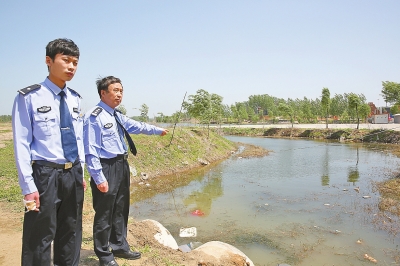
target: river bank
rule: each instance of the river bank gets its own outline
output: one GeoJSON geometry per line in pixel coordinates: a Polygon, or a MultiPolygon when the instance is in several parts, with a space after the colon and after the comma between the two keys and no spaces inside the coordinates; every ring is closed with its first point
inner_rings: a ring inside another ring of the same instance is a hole
{"type": "Polygon", "coordinates": [[[358,129],[346,128],[334,129],[330,128],[326,129],[314,128],[277,128],[273,127],[269,128],[239,127],[224,127],[220,129],[224,134],[229,135],[248,136],[265,137],[288,138],[297,138],[318,139],[335,140],[343,142],[357,142],[393,144],[400,144],[400,132],[390,129],[358,129]]]}

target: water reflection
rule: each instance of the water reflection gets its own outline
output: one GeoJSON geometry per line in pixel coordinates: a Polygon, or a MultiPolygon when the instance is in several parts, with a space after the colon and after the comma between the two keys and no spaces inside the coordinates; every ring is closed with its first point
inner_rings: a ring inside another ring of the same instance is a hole
{"type": "Polygon", "coordinates": [[[357,144],[356,149],[357,153],[356,160],[356,165],[352,167],[349,167],[348,174],[347,182],[349,182],[353,184],[354,186],[359,180],[360,174],[358,170],[359,156],[359,147],[357,144]]]}
{"type": "Polygon", "coordinates": [[[329,180],[330,182],[329,175],[329,150],[328,145],[325,145],[325,154],[324,159],[322,165],[323,166],[322,173],[323,173],[321,177],[321,185],[324,186],[329,186],[329,180]]]}
{"type": "Polygon", "coordinates": [[[349,169],[347,181],[348,182],[352,183],[354,185],[359,181],[359,177],[360,175],[358,170],[357,167],[349,167],[349,169]]]}
{"type": "Polygon", "coordinates": [[[210,213],[213,200],[223,195],[222,182],[222,178],[220,173],[209,173],[204,179],[199,190],[196,190],[192,192],[186,197],[183,199],[183,203],[192,210],[192,214],[200,216],[208,216],[210,213]]]}

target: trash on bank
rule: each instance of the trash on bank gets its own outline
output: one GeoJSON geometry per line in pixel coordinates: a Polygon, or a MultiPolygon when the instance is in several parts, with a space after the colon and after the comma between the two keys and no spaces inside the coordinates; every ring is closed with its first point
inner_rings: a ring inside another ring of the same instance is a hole
{"type": "Polygon", "coordinates": [[[190,242],[190,243],[182,245],[178,247],[181,251],[186,253],[189,252],[202,245],[202,243],[200,242],[190,242]]]}
{"type": "Polygon", "coordinates": [[[196,237],[197,235],[197,231],[196,227],[191,227],[189,228],[180,228],[180,231],[179,236],[182,237],[196,237]]]}

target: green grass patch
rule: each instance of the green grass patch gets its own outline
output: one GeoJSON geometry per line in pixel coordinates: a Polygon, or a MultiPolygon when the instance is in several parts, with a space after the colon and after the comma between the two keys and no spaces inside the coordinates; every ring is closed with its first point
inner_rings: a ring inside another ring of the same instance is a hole
{"type": "Polygon", "coordinates": [[[0,201],[4,202],[8,202],[12,204],[12,208],[15,209],[17,208],[22,210],[22,198],[21,190],[18,183],[18,175],[14,158],[13,141],[5,141],[5,147],[0,148],[0,158],[2,158],[0,161],[0,201]]]}

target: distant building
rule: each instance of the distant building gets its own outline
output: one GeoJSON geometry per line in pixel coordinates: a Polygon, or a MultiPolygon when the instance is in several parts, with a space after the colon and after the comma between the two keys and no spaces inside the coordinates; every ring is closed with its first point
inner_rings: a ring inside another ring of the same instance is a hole
{"type": "Polygon", "coordinates": [[[371,118],[371,123],[376,124],[388,124],[390,120],[390,117],[388,113],[384,114],[380,114],[374,115],[371,116],[372,120],[371,118]]]}

